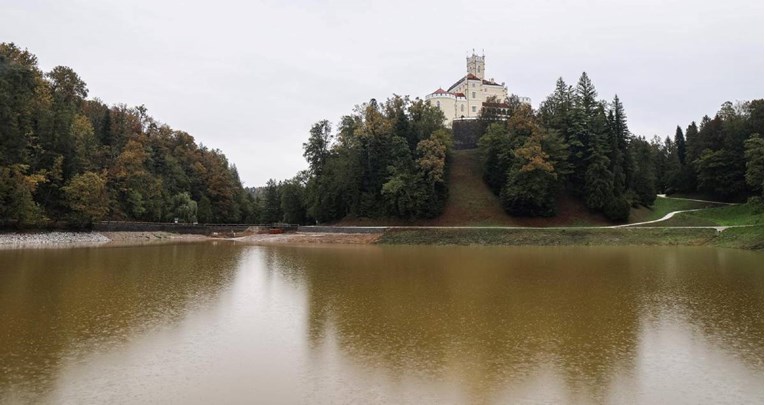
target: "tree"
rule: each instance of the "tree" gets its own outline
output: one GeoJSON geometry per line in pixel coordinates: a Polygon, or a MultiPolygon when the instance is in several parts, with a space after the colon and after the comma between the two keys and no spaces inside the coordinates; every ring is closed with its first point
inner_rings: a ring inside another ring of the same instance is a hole
{"type": "Polygon", "coordinates": [[[284,221],[291,224],[305,224],[307,215],[305,200],[305,183],[306,173],[300,173],[294,178],[282,183],[281,188],[281,210],[284,214],[284,221]]]}
{"type": "Polygon", "coordinates": [[[479,140],[479,147],[481,150],[484,172],[483,178],[491,190],[498,195],[507,180],[507,172],[512,163],[513,156],[511,152],[513,147],[510,141],[510,137],[508,131],[507,126],[500,123],[494,123],[489,126],[487,132],[479,140]]]}
{"type": "Polygon", "coordinates": [[[45,176],[39,173],[33,174],[27,174],[29,167],[25,165],[18,164],[4,167],[0,165],[0,223],[6,223],[13,222],[19,226],[23,226],[36,223],[40,221],[44,218],[42,211],[39,205],[34,201],[33,196],[38,185],[46,181],[45,176]]]}
{"type": "Polygon", "coordinates": [[[587,207],[593,210],[602,210],[613,197],[613,175],[608,168],[609,164],[608,158],[602,155],[595,155],[592,159],[586,171],[585,178],[585,203],[587,207]]]}
{"type": "Polygon", "coordinates": [[[67,203],[71,211],[70,216],[70,222],[77,225],[84,226],[88,226],[95,222],[100,220],[105,217],[108,211],[109,203],[106,186],[106,181],[105,176],[92,172],[85,172],[85,173],[74,176],[63,189],[67,203]]]}
{"type": "Polygon", "coordinates": [[[304,156],[308,162],[310,172],[315,175],[320,175],[328,157],[333,136],[331,132],[331,124],[326,120],[321,120],[312,126],[308,142],[303,144],[304,156]]]}
{"type": "Polygon", "coordinates": [[[514,151],[516,163],[508,172],[506,182],[501,192],[500,196],[503,206],[509,214],[522,216],[553,216],[555,212],[555,201],[557,178],[554,165],[550,161],[550,156],[542,149],[542,131],[536,130],[532,135],[528,137],[525,143],[514,151]]]}
{"type": "Polygon", "coordinates": [[[746,183],[751,189],[754,195],[762,196],[763,192],[763,173],[764,169],[763,160],[763,137],[759,134],[755,133],[745,142],[746,150],[746,183]]]}
{"type": "Polygon", "coordinates": [[[674,140],[677,151],[679,161],[681,165],[685,165],[686,159],[686,144],[682,129],[678,126],[677,126],[674,140]]]}
{"type": "Polygon", "coordinates": [[[192,200],[190,194],[187,192],[181,192],[172,197],[172,210],[173,216],[183,222],[189,223],[193,223],[197,222],[198,205],[196,201],[192,200]]]}
{"type": "MultiPolygon", "coordinates": [[[[46,216],[56,220],[75,216],[63,188],[78,185],[71,182],[76,176],[91,172],[104,176],[109,198],[109,215],[116,219],[134,219],[156,221],[172,219],[175,214],[177,196],[187,192],[192,201],[199,201],[199,216],[206,221],[235,222],[253,214],[253,201],[244,191],[235,167],[229,164],[222,152],[197,145],[191,135],[160,124],[151,117],[144,106],[131,107],[121,104],[111,107],[96,99],[85,100],[88,95],[86,83],[70,68],[59,65],[44,75],[39,69],[34,55],[12,44],[0,43],[0,170],[4,175],[0,189],[0,212],[13,216],[1,219],[13,221],[35,221],[46,216]]],[[[185,199],[186,207],[193,205],[185,199]]]]}
{"type": "Polygon", "coordinates": [[[269,179],[265,188],[263,200],[262,221],[265,223],[273,223],[282,222],[283,216],[281,209],[280,186],[274,179],[269,179]]]}

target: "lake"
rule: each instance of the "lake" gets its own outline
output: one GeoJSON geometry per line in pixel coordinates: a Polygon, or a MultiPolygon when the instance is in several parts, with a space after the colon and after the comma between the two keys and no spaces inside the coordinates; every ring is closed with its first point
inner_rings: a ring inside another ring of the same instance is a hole
{"type": "Polygon", "coordinates": [[[0,403],[253,403],[276,404],[311,403],[488,403],[710,403],[751,404],[763,402],[763,252],[711,248],[671,247],[480,247],[364,246],[261,247],[222,241],[124,247],[0,250],[0,403]]]}

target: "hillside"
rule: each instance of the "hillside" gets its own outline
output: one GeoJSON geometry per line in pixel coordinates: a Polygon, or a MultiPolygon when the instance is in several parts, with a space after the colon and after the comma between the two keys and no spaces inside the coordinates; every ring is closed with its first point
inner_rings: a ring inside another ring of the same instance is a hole
{"type": "MultiPolygon", "coordinates": [[[[381,226],[385,225],[396,226],[412,225],[431,226],[522,226],[545,227],[568,226],[606,226],[614,224],[599,214],[590,212],[581,202],[570,196],[564,195],[559,197],[556,216],[551,218],[533,218],[513,217],[505,214],[498,197],[493,194],[482,178],[482,169],[480,159],[480,151],[476,149],[454,151],[448,180],[449,188],[449,196],[443,214],[436,219],[408,221],[397,219],[345,218],[335,225],[356,226],[381,226]]],[[[631,209],[629,223],[648,221],[660,218],[672,211],[716,207],[715,203],[669,198],[657,198],[652,208],[641,207],[631,209]]],[[[669,226],[680,224],[675,220],[665,224],[669,226]]]]}
{"type": "Polygon", "coordinates": [[[448,226],[573,226],[608,225],[608,221],[600,215],[590,213],[583,204],[567,196],[561,196],[558,205],[558,215],[551,218],[529,218],[511,217],[504,212],[498,197],[493,194],[482,178],[482,169],[480,159],[480,151],[476,149],[454,151],[449,180],[450,193],[443,215],[429,222],[433,225],[448,226]]]}

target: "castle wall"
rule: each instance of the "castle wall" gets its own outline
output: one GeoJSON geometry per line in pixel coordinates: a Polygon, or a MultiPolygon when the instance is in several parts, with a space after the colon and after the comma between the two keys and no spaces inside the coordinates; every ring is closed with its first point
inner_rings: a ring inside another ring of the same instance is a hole
{"type": "Polygon", "coordinates": [[[450,126],[454,120],[463,118],[472,119],[479,117],[483,103],[493,96],[500,102],[504,102],[508,95],[507,88],[503,85],[487,85],[483,83],[485,64],[483,56],[473,55],[467,58],[467,73],[479,78],[468,79],[466,75],[453,87],[447,90],[450,94],[444,93],[442,89],[440,93],[433,93],[425,98],[433,105],[438,105],[446,117],[445,125],[450,126]],[[466,98],[456,97],[454,93],[463,93],[466,98]]]}
{"type": "Polygon", "coordinates": [[[451,124],[456,115],[456,105],[457,101],[454,96],[444,96],[432,95],[427,100],[430,105],[436,106],[440,108],[444,114],[446,118],[445,124],[448,126],[451,124]]]}

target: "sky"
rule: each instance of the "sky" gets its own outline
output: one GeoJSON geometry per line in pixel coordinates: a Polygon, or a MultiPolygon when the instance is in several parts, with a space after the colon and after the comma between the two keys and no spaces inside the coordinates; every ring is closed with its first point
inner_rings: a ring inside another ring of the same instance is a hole
{"type": "Polygon", "coordinates": [[[13,42],[35,54],[43,71],[61,64],[73,68],[88,85],[89,95],[110,104],[145,105],[154,119],[191,134],[199,143],[222,150],[238,169],[245,186],[262,186],[269,178],[288,179],[307,166],[301,152],[312,124],[324,118],[336,123],[356,105],[375,98],[381,101],[395,94],[421,98],[440,87],[447,88],[465,73],[465,58],[473,49],[486,55],[486,76],[507,84],[510,93],[531,97],[534,108],[552,92],[559,77],[574,85],[583,71],[588,73],[602,99],[611,100],[616,93],[624,104],[631,132],[646,137],[673,135],[677,125],[684,127],[706,115],[713,115],[723,102],[763,98],[763,0],[698,1],[649,0],[631,1],[598,0],[372,1],[180,1],[134,0],[128,1],[0,0],[0,42],[13,42]]]}

